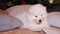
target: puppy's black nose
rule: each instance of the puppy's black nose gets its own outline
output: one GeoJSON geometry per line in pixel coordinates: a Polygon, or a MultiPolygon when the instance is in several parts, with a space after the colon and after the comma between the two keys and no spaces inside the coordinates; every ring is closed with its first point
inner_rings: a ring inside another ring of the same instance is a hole
{"type": "Polygon", "coordinates": [[[42,22],[40,19],[39,22],[42,22]]]}

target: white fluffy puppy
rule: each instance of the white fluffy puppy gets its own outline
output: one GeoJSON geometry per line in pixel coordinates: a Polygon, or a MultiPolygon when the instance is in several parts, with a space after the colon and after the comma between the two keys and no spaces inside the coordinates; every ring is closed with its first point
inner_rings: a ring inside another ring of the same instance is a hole
{"type": "Polygon", "coordinates": [[[43,29],[48,27],[47,20],[47,16],[46,7],[44,7],[44,6],[40,4],[35,4],[37,5],[20,5],[12,7],[6,10],[6,13],[10,15],[15,17],[21,21],[22,21],[23,25],[24,24],[21,28],[27,28],[33,31],[39,31],[43,29]]]}

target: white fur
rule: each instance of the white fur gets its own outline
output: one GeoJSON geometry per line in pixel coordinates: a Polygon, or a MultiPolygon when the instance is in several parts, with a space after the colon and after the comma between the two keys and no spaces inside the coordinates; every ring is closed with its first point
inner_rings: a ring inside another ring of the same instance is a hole
{"type": "Polygon", "coordinates": [[[47,20],[47,16],[46,7],[44,7],[44,6],[40,4],[35,4],[37,5],[21,5],[12,7],[6,10],[6,13],[17,18],[18,19],[23,22],[24,26],[20,27],[23,28],[27,28],[33,31],[39,31],[43,29],[48,27],[47,20]],[[42,21],[40,24],[39,20],[43,20],[42,21]],[[34,17],[37,16],[39,17],[34,17]],[[42,16],[41,17],[41,15],[42,15],[42,16]],[[39,24],[38,25],[38,23],[39,23],[39,24]]]}

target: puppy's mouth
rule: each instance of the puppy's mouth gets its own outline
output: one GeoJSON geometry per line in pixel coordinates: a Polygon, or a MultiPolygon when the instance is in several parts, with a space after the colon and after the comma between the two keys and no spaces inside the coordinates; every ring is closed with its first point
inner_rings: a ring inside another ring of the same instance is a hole
{"type": "Polygon", "coordinates": [[[41,24],[41,22],[36,22],[37,24],[41,24]]]}

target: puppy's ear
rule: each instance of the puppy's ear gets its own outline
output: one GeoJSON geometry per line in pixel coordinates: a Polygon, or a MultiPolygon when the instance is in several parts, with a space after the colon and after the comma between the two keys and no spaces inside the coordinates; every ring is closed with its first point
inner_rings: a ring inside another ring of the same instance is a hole
{"type": "Polygon", "coordinates": [[[34,4],[36,5],[31,5],[30,9],[29,10],[30,13],[32,13],[36,10],[42,7],[44,7],[40,4],[34,4]]]}
{"type": "Polygon", "coordinates": [[[34,4],[36,5],[32,5],[29,10],[30,13],[33,13],[36,12],[34,13],[39,12],[42,10],[46,11],[46,7],[40,4],[34,4]]]}

